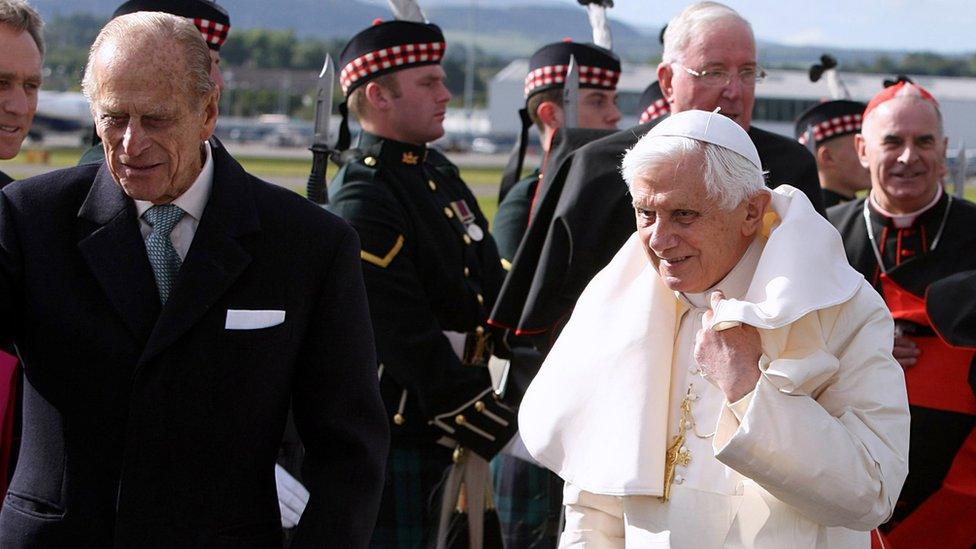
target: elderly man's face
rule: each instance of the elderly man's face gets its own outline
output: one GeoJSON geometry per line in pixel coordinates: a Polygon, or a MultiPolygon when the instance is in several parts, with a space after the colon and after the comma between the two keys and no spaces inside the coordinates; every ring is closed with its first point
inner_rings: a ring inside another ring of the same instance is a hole
{"type": "Polygon", "coordinates": [[[0,25],[0,48],[4,52],[0,57],[0,159],[10,159],[17,155],[31,125],[36,109],[41,79],[42,59],[36,44],[28,32],[16,31],[5,25],[0,25]]]}
{"type": "Polygon", "coordinates": [[[98,82],[98,96],[93,98],[93,110],[97,131],[103,142],[109,169],[126,193],[134,199],[150,201],[157,204],[170,202],[182,194],[194,181],[202,168],[203,156],[202,142],[212,135],[217,115],[216,92],[204,98],[188,97],[178,82],[185,82],[189,77],[181,49],[176,47],[121,50],[107,42],[98,51],[94,66],[94,74],[98,82]]]}
{"type": "Polygon", "coordinates": [[[722,280],[740,259],[760,226],[762,214],[769,199],[768,193],[760,193],[731,210],[722,210],[714,199],[708,197],[701,173],[704,157],[702,153],[684,154],[678,161],[665,161],[649,165],[642,176],[634,182],[632,189],[638,233],[650,260],[666,285],[672,290],[690,293],[699,293],[709,289],[722,280]]]}
{"type": "Polygon", "coordinates": [[[914,98],[899,97],[881,104],[872,111],[856,139],[858,154],[862,164],[870,170],[873,196],[885,210],[894,213],[910,213],[923,207],[932,200],[946,172],[945,155],[947,140],[942,134],[936,109],[931,103],[914,98]]]}
{"type": "Polygon", "coordinates": [[[754,71],[758,68],[755,44],[748,27],[734,20],[719,20],[707,26],[700,35],[692,37],[684,51],[680,52],[678,62],[669,64],[662,63],[657,70],[663,92],[674,113],[694,109],[712,111],[717,107],[721,108],[721,114],[730,117],[747,131],[750,127],[755,97],[755,81],[742,83],[738,75],[744,71],[754,71]],[[690,69],[699,73],[710,71],[723,71],[731,74],[732,78],[728,85],[712,86],[705,84],[700,77],[693,76],[685,69],[690,69]]]}

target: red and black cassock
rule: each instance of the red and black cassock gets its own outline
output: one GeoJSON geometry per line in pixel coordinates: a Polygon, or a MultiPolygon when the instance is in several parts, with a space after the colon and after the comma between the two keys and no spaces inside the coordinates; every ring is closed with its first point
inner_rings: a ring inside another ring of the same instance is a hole
{"type": "Polygon", "coordinates": [[[976,360],[976,204],[943,193],[937,203],[905,227],[897,227],[894,220],[878,212],[865,198],[829,209],[828,216],[842,236],[850,263],[864,275],[883,296],[896,322],[896,332],[915,341],[921,351],[916,364],[904,369],[912,418],[908,476],[892,519],[885,527],[890,544],[895,547],[973,547],[976,540],[976,360]]]}

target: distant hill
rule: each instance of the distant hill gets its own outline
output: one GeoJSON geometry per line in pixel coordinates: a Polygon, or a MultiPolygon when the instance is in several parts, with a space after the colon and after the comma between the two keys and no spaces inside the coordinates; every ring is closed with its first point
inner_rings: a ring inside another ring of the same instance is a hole
{"type": "MultiPolygon", "coordinates": [[[[510,2],[499,0],[486,7],[481,1],[475,19],[478,46],[493,55],[506,58],[527,56],[540,45],[567,37],[580,41],[590,41],[591,34],[585,11],[573,5],[540,1],[529,7],[525,2],[510,2]]],[[[348,0],[288,0],[281,2],[269,2],[265,0],[227,0],[222,4],[228,7],[235,28],[293,29],[300,37],[347,38],[377,18],[390,18],[390,12],[383,2],[348,0]]],[[[758,47],[761,62],[771,66],[786,65],[807,66],[817,60],[822,53],[829,51],[843,64],[870,63],[882,55],[897,61],[910,52],[902,51],[881,51],[849,50],[816,46],[789,46],[760,40],[758,47]]],[[[659,29],[643,28],[612,19],[612,26],[615,50],[627,61],[642,63],[660,57],[659,29]]],[[[425,10],[429,18],[441,25],[452,42],[466,41],[469,31],[469,0],[430,0],[425,10]]],[[[108,18],[121,0],[31,0],[46,20],[58,15],[87,13],[108,18]]]]}

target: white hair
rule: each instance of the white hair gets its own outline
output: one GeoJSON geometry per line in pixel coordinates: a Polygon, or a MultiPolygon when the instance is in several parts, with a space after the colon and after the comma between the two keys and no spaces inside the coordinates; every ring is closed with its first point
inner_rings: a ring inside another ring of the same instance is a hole
{"type": "Polygon", "coordinates": [[[638,179],[647,175],[650,166],[666,161],[676,162],[683,156],[701,153],[704,160],[701,170],[707,197],[717,202],[718,206],[724,210],[732,210],[745,200],[765,189],[765,179],[762,171],[745,157],[725,147],[681,136],[661,136],[647,135],[639,140],[624,156],[621,166],[621,173],[632,195],[634,184],[638,179]]]}
{"type": "Polygon", "coordinates": [[[127,52],[131,52],[147,45],[165,44],[171,48],[178,47],[182,49],[184,64],[177,74],[161,74],[159,79],[175,78],[175,83],[184,95],[201,99],[217,89],[211,75],[211,61],[209,49],[195,25],[185,18],[162,12],[136,12],[114,18],[102,28],[91,47],[82,82],[82,91],[90,102],[99,95],[99,81],[94,69],[96,55],[104,43],[111,43],[127,52]]]}
{"type": "Polygon", "coordinates": [[[693,36],[701,36],[705,31],[705,27],[722,20],[732,20],[743,24],[755,41],[751,24],[734,10],[718,2],[704,1],[689,6],[669,22],[664,33],[664,43],[662,57],[664,63],[680,62],[683,53],[693,36]]]}

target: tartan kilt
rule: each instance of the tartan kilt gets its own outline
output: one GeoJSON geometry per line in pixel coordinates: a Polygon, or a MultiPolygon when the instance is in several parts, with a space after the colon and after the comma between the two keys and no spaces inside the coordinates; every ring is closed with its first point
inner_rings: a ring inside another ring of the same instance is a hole
{"type": "Polygon", "coordinates": [[[563,480],[549,470],[509,455],[500,454],[492,460],[494,481],[495,503],[501,525],[502,538],[505,549],[553,549],[557,547],[561,526],[563,480]]]}
{"type": "Polygon", "coordinates": [[[379,549],[407,549],[433,547],[436,542],[440,503],[440,488],[452,463],[452,450],[436,443],[416,440],[394,440],[387,463],[386,478],[377,522],[369,547],[379,549]]]}

